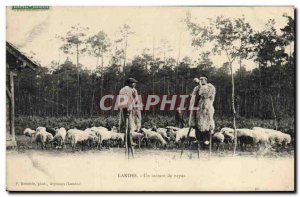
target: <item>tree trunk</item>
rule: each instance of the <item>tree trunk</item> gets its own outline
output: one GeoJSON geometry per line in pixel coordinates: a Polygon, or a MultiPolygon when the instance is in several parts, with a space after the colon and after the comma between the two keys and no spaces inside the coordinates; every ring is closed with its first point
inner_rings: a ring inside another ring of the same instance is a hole
{"type": "Polygon", "coordinates": [[[262,117],[262,106],[263,98],[262,83],[262,67],[260,61],[259,63],[259,96],[258,111],[259,111],[258,114],[261,119],[262,117]]]}
{"type": "Polygon", "coordinates": [[[69,115],[69,83],[68,79],[69,81],[68,77],[68,73],[66,77],[67,77],[67,88],[66,97],[66,101],[67,105],[66,103],[66,108],[67,118],[69,115]]]}
{"type": "Polygon", "coordinates": [[[234,89],[235,91],[234,81],[234,77],[233,73],[232,62],[230,64],[231,75],[232,89],[232,93],[231,97],[232,101],[230,102],[232,102],[232,106],[233,120],[234,137],[234,144],[233,157],[236,153],[237,143],[237,139],[236,122],[236,118],[235,101],[235,94],[234,89]]]}
{"type": "Polygon", "coordinates": [[[52,99],[51,112],[52,118],[54,115],[54,102],[55,104],[54,95],[54,85],[52,81],[52,99]]]}
{"type": "Polygon", "coordinates": [[[127,54],[127,37],[126,35],[125,40],[124,54],[124,58],[123,71],[123,85],[125,85],[125,74],[126,60],[127,56],[126,58],[127,54]]]}
{"type": "Polygon", "coordinates": [[[79,79],[80,81],[79,68],[79,52],[78,48],[79,46],[77,43],[76,47],[77,63],[77,116],[81,115],[80,114],[80,84],[79,79]]]}
{"type": "Polygon", "coordinates": [[[272,96],[270,96],[272,109],[273,113],[275,126],[275,130],[277,130],[278,127],[277,122],[277,118],[274,106],[274,104],[272,96]]]}
{"type": "Polygon", "coordinates": [[[32,103],[31,96],[32,95],[28,94],[29,102],[29,108],[31,117],[33,117],[33,112],[32,103]]]}
{"type": "Polygon", "coordinates": [[[103,60],[104,52],[102,48],[102,52],[101,67],[101,89],[100,100],[103,96],[103,92],[104,84],[104,69],[103,71],[104,67],[104,61],[103,60]]]}
{"type": "Polygon", "coordinates": [[[93,91],[91,104],[90,117],[91,118],[92,118],[94,110],[94,99],[95,89],[94,87],[93,91]]]}

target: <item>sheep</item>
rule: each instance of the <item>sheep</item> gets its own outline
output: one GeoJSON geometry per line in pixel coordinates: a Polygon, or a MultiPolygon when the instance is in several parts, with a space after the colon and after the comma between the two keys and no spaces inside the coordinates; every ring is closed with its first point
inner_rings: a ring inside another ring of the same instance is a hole
{"type": "Polygon", "coordinates": [[[164,147],[166,147],[167,143],[165,140],[159,133],[152,131],[149,129],[141,128],[143,129],[141,129],[144,134],[146,141],[147,139],[147,145],[149,141],[150,142],[156,144],[154,145],[160,144],[164,147]]]}
{"type": "Polygon", "coordinates": [[[256,130],[266,134],[267,136],[268,134],[269,141],[271,144],[272,145],[277,144],[282,146],[283,147],[287,146],[286,145],[291,143],[291,136],[289,134],[283,133],[283,132],[271,129],[264,128],[260,127],[254,127],[253,130],[256,130]]]}
{"type": "Polygon", "coordinates": [[[141,145],[142,138],[145,136],[141,133],[135,132],[131,132],[131,134],[133,142],[136,142],[134,143],[138,144],[138,145],[140,149],[141,145]]]}
{"type": "MultiPolygon", "coordinates": [[[[183,128],[181,129],[176,132],[176,137],[175,142],[178,142],[183,139],[186,139],[188,134],[189,128],[183,128]]],[[[195,131],[195,129],[191,129],[189,136],[189,137],[196,138],[195,131]]]]}
{"type": "Polygon", "coordinates": [[[43,127],[39,127],[35,130],[39,131],[42,130],[48,131],[47,132],[52,134],[52,136],[55,136],[57,131],[56,130],[57,128],[43,127]]]}
{"type": "Polygon", "coordinates": [[[26,128],[23,133],[24,133],[24,135],[30,138],[30,143],[32,143],[32,140],[36,133],[36,131],[29,128],[26,128]]]}
{"type": "Polygon", "coordinates": [[[74,136],[76,132],[77,133],[81,131],[82,130],[74,129],[70,129],[67,131],[66,138],[65,137],[66,141],[65,139],[66,143],[71,144],[72,144],[72,140],[71,142],[72,138],[71,140],[73,134],[74,136]]]}
{"type": "Polygon", "coordinates": [[[266,134],[269,136],[269,140],[272,146],[273,145],[276,143],[277,143],[279,137],[281,132],[279,131],[275,131],[277,130],[270,129],[259,127],[253,127],[253,130],[256,130],[266,134]]]}
{"type": "Polygon", "coordinates": [[[78,143],[81,143],[82,152],[84,149],[84,145],[88,145],[91,146],[91,143],[95,141],[97,142],[98,140],[98,136],[97,138],[95,131],[94,133],[91,129],[87,128],[89,129],[85,129],[83,132],[79,132],[78,134],[78,138],[77,139],[75,138],[76,139],[75,146],[77,142],[78,143]]]}
{"type": "Polygon", "coordinates": [[[234,129],[226,127],[225,127],[221,129],[220,132],[221,133],[224,135],[224,143],[229,144],[229,143],[233,143],[234,141],[234,129]]]}
{"type": "Polygon", "coordinates": [[[44,149],[48,143],[51,143],[53,139],[53,135],[52,134],[47,132],[45,128],[39,127],[38,126],[35,138],[35,141],[38,149],[38,145],[39,143],[41,144],[41,148],[44,149]]]}
{"type": "Polygon", "coordinates": [[[286,133],[282,133],[282,138],[283,140],[282,141],[283,145],[287,145],[291,143],[291,135],[286,133]]]}
{"type": "Polygon", "coordinates": [[[246,149],[247,145],[249,145],[253,146],[254,144],[254,140],[252,131],[249,129],[236,129],[237,133],[237,139],[240,145],[241,150],[244,151],[246,149]]]}
{"type": "Polygon", "coordinates": [[[124,142],[125,137],[125,133],[118,133],[114,131],[111,131],[111,140],[117,144],[118,146],[122,146],[122,145],[124,142]]]}
{"type": "Polygon", "coordinates": [[[110,141],[112,136],[112,132],[108,131],[108,129],[104,127],[92,127],[91,130],[96,133],[97,136],[99,140],[98,143],[98,147],[96,148],[102,149],[102,143],[105,142],[106,142],[107,146],[106,148],[109,148],[110,141]]]}
{"type": "MultiPolygon", "coordinates": [[[[175,143],[177,146],[177,147],[179,146],[179,142],[181,142],[181,146],[183,146],[184,142],[187,138],[188,132],[189,132],[189,128],[183,128],[181,129],[176,132],[175,143]]],[[[196,137],[195,133],[195,129],[191,129],[189,136],[190,141],[191,139],[195,139],[196,137]]]]}
{"type": "Polygon", "coordinates": [[[156,132],[160,134],[165,140],[170,141],[170,138],[167,134],[167,129],[163,128],[160,128],[156,129],[156,132]]]}
{"type": "Polygon", "coordinates": [[[291,135],[282,132],[278,138],[278,143],[281,147],[281,149],[286,149],[289,144],[290,146],[291,142],[291,135]]]}
{"type": "Polygon", "coordinates": [[[99,139],[98,135],[97,137],[96,131],[95,133],[91,128],[88,128],[84,130],[84,132],[89,133],[89,138],[85,141],[86,143],[89,147],[98,147],[99,139]]]}
{"type": "Polygon", "coordinates": [[[213,134],[212,139],[212,143],[215,144],[216,144],[217,148],[216,146],[217,150],[219,150],[219,147],[222,143],[223,147],[224,150],[224,141],[225,137],[223,133],[219,132],[217,132],[213,134]]]}
{"type": "Polygon", "coordinates": [[[57,143],[56,149],[57,148],[63,148],[64,146],[66,136],[67,132],[65,128],[61,127],[62,128],[56,129],[56,133],[52,141],[52,142],[57,143]]]}
{"type": "Polygon", "coordinates": [[[166,130],[167,128],[166,134],[167,132],[167,137],[169,138],[169,142],[175,142],[176,137],[176,133],[177,129],[176,131],[172,128],[167,127],[166,130]]]}
{"type": "MultiPolygon", "coordinates": [[[[249,145],[253,146],[256,145],[258,149],[262,147],[260,146],[264,146],[266,150],[269,146],[270,142],[269,137],[266,133],[260,132],[256,130],[255,131],[255,127],[257,129],[259,128],[255,126],[253,130],[249,129],[236,129],[237,133],[237,138],[242,151],[244,151],[248,144],[249,145]]],[[[224,140],[225,143],[232,143],[234,140],[234,129],[226,127],[224,128],[222,128],[220,132],[221,133],[223,134],[225,139],[224,140]]]]}
{"type": "Polygon", "coordinates": [[[237,129],[237,136],[240,143],[241,148],[242,152],[247,145],[251,145],[252,147],[256,145],[258,151],[262,146],[266,149],[264,150],[268,150],[270,142],[269,136],[265,133],[262,132],[258,130],[244,129],[237,129]]]}
{"type": "Polygon", "coordinates": [[[69,129],[67,132],[66,138],[70,144],[74,152],[77,143],[80,136],[83,132],[82,130],[74,129],[69,129]]]}
{"type": "Polygon", "coordinates": [[[258,130],[251,130],[253,137],[253,141],[254,145],[258,146],[257,147],[257,151],[259,151],[261,147],[262,145],[264,149],[266,152],[270,147],[270,142],[269,135],[265,133],[258,130]]]}

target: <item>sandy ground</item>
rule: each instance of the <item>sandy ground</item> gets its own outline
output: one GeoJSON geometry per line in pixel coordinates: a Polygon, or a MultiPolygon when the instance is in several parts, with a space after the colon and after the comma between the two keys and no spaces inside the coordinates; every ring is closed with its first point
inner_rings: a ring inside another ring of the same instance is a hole
{"type": "Polygon", "coordinates": [[[7,190],[40,191],[212,191],[290,191],[294,190],[294,157],[289,154],[279,156],[270,155],[260,156],[256,156],[252,153],[239,153],[233,158],[230,153],[222,153],[213,152],[212,159],[208,161],[208,151],[202,151],[199,160],[195,151],[188,150],[184,151],[184,155],[180,159],[180,150],[153,150],[147,149],[135,150],[135,159],[129,161],[125,159],[124,149],[113,148],[109,150],[103,150],[75,151],[77,152],[54,150],[28,150],[18,151],[8,150],[6,159],[7,165],[7,190]]]}

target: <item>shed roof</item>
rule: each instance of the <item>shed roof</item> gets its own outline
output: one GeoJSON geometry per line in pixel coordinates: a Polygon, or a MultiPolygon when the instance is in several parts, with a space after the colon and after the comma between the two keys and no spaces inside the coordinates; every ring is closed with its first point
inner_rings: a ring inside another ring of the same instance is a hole
{"type": "Polygon", "coordinates": [[[27,56],[16,47],[12,44],[6,41],[6,61],[9,66],[9,69],[14,70],[21,70],[24,68],[36,69],[36,68],[41,65],[27,56]]]}

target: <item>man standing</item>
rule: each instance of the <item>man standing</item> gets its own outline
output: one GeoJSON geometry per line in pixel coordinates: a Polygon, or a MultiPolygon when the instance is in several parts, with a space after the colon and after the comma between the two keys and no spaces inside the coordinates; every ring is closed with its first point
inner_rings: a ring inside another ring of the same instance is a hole
{"type": "Polygon", "coordinates": [[[214,109],[213,104],[215,97],[215,88],[212,84],[207,82],[207,77],[205,76],[201,76],[199,80],[194,79],[194,82],[199,82],[197,86],[194,89],[192,95],[195,99],[194,100],[194,107],[196,107],[196,109],[192,110],[190,115],[189,126],[195,129],[196,133],[196,137],[198,141],[203,141],[205,145],[209,145],[209,140],[210,134],[212,134],[215,128],[215,124],[213,116],[214,116],[214,109]]]}
{"type": "Polygon", "coordinates": [[[119,93],[119,101],[118,99],[120,112],[119,123],[119,127],[120,131],[125,133],[125,143],[126,151],[129,155],[127,148],[131,149],[133,157],[132,140],[131,133],[135,131],[139,131],[141,128],[141,114],[138,96],[137,90],[135,89],[137,81],[133,78],[128,78],[126,81],[126,86],[121,89],[119,93]]]}

